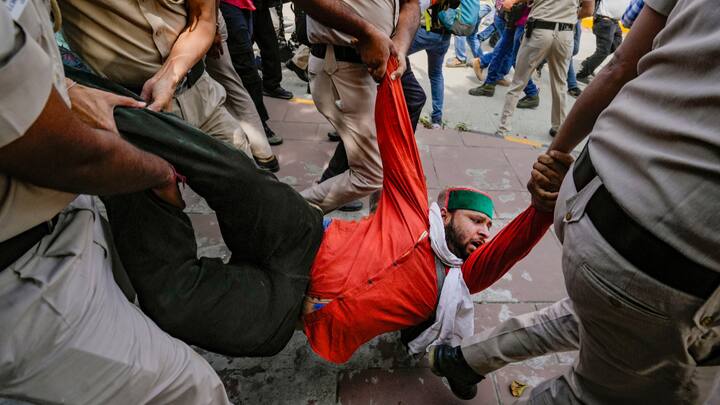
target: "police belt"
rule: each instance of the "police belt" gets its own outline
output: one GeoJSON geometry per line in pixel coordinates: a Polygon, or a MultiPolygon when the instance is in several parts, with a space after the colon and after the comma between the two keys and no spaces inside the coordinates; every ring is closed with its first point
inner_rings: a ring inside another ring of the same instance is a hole
{"type": "Polygon", "coordinates": [[[571,31],[575,28],[575,24],[556,22],[541,20],[528,19],[525,25],[525,29],[526,37],[530,38],[534,29],[555,30],[556,28],[560,31],[571,31]]]}
{"type": "MultiPolygon", "coordinates": [[[[678,290],[702,299],[707,299],[720,285],[720,274],[691,260],[641,226],[618,205],[604,185],[601,185],[589,200],[585,211],[599,233],[618,253],[636,268],[661,283],[678,290]]],[[[574,165],[573,178],[578,191],[588,184],[597,174],[591,160],[586,146],[574,165]]]]}
{"type": "Polygon", "coordinates": [[[317,58],[324,59],[326,55],[327,46],[333,46],[334,50],[335,60],[338,61],[352,63],[362,64],[363,62],[360,56],[355,49],[351,47],[334,45],[318,44],[312,44],[310,48],[311,54],[317,58]]]}
{"type": "Polygon", "coordinates": [[[56,215],[53,219],[42,223],[20,234],[0,243],[0,272],[7,268],[16,261],[41,240],[45,236],[50,234],[54,226],[57,222],[58,216],[56,215]]]}

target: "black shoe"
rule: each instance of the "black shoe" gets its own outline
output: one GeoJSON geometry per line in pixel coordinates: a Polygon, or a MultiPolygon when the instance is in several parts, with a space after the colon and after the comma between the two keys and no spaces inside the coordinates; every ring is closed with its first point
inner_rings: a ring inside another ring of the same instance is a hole
{"type": "Polygon", "coordinates": [[[305,82],[309,82],[309,79],[306,71],[302,69],[293,62],[292,60],[288,60],[288,61],[285,65],[288,69],[294,72],[301,80],[305,82]]]}
{"type": "Polygon", "coordinates": [[[568,89],[568,94],[573,97],[575,98],[579,97],[582,93],[582,90],[577,87],[572,88],[568,89]]]}
{"type": "Polygon", "coordinates": [[[285,89],[280,86],[273,89],[269,89],[263,88],[263,95],[275,98],[288,100],[293,98],[293,93],[285,89]]]}
{"type": "Polygon", "coordinates": [[[260,168],[267,170],[274,173],[279,171],[280,168],[278,158],[274,155],[266,159],[262,159],[255,157],[254,158],[255,161],[260,168]]]}
{"type": "Polygon", "coordinates": [[[552,128],[549,130],[549,134],[551,137],[555,137],[558,131],[557,129],[552,128]]]}
{"type": "Polygon", "coordinates": [[[477,374],[467,363],[464,358],[460,347],[453,347],[446,345],[439,345],[433,347],[430,352],[430,361],[431,371],[435,374],[442,377],[446,377],[453,393],[459,398],[465,400],[469,400],[473,398],[477,395],[477,384],[483,380],[484,376],[477,374]]]}
{"type": "Polygon", "coordinates": [[[359,200],[357,200],[346,204],[338,208],[339,211],[348,212],[353,212],[360,211],[363,207],[363,202],[359,200]]]}
{"type": "Polygon", "coordinates": [[[585,84],[589,84],[591,80],[590,76],[588,75],[582,75],[578,74],[576,77],[577,81],[581,82],[585,84]]]}
{"type": "Polygon", "coordinates": [[[470,95],[477,96],[483,96],[490,97],[494,96],[495,88],[495,84],[487,84],[487,83],[475,88],[470,89],[468,92],[470,95]]]}
{"type": "Polygon", "coordinates": [[[341,139],[339,135],[336,131],[330,131],[332,132],[328,132],[327,135],[328,139],[333,142],[337,142],[341,141],[341,139]]]}
{"type": "Polygon", "coordinates": [[[517,108],[522,109],[526,109],[537,108],[539,105],[539,100],[540,100],[538,95],[534,95],[536,96],[526,96],[521,99],[517,102],[517,108]]]}
{"type": "Polygon", "coordinates": [[[263,127],[267,138],[270,145],[279,145],[283,143],[283,138],[279,135],[274,132],[267,124],[268,123],[263,123],[263,127]]]}

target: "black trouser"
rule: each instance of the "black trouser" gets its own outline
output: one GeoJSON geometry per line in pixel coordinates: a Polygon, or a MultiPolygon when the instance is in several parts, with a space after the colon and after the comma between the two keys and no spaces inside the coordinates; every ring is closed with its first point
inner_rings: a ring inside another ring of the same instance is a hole
{"type": "Polygon", "coordinates": [[[257,44],[259,48],[262,61],[263,85],[264,89],[274,89],[280,86],[282,78],[280,51],[277,37],[268,6],[261,6],[256,9],[254,19],[254,40],[257,44]]]}
{"type": "MultiPolygon", "coordinates": [[[[413,128],[415,132],[424,105],[426,101],[426,96],[422,88],[414,75],[410,65],[409,59],[406,59],[407,69],[401,77],[401,81],[404,95],[413,128]]],[[[346,152],[342,141],[340,141],[326,169],[321,176],[320,182],[321,182],[340,174],[349,169],[349,165],[346,152]]]]}
{"type": "Polygon", "coordinates": [[[594,19],[593,24],[593,32],[596,37],[596,48],[594,53],[582,62],[582,67],[576,76],[585,77],[594,73],[595,69],[604,61],[606,57],[615,51],[620,45],[622,41],[622,31],[617,21],[612,19],[599,17],[594,19]]]}
{"type": "MultiPolygon", "coordinates": [[[[121,135],[136,146],[166,159],[187,178],[189,186],[206,200],[216,213],[223,238],[232,255],[228,265],[218,258],[197,257],[197,245],[191,222],[183,211],[160,200],[149,191],[103,198],[117,250],[140,301],[142,310],[168,333],[184,341],[218,353],[236,356],[262,356],[276,354],[287,344],[301,315],[303,298],[309,281],[309,271],[323,236],[321,211],[310,207],[299,194],[267,172],[257,168],[244,153],[201,132],[172,115],[157,113],[144,109],[116,108],[115,119],[121,135]]],[[[118,86],[88,74],[67,72],[77,82],[131,96],[118,86]]]]}
{"type": "Polygon", "coordinates": [[[263,95],[263,81],[259,75],[255,61],[252,38],[253,32],[253,12],[245,9],[241,9],[220,1],[220,8],[228,30],[228,38],[227,43],[234,68],[240,77],[244,86],[248,91],[263,123],[269,119],[269,114],[264,104],[263,95]]]}

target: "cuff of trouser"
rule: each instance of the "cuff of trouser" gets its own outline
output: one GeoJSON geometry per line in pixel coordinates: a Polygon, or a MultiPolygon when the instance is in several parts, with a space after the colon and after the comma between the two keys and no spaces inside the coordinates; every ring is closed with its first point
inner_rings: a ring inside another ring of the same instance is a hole
{"type": "Polygon", "coordinates": [[[0,99],[0,147],[7,145],[24,134],[35,121],[46,105],[53,83],[53,72],[51,60],[42,48],[20,27],[16,26],[18,30],[14,41],[22,41],[16,52],[8,58],[4,65],[0,66],[0,88],[2,92],[0,99]]]}
{"type": "Polygon", "coordinates": [[[468,365],[478,374],[483,376],[494,371],[499,367],[494,367],[492,359],[489,353],[482,347],[487,344],[491,344],[490,337],[493,330],[492,328],[478,334],[465,338],[461,344],[461,350],[464,358],[468,365]]]}

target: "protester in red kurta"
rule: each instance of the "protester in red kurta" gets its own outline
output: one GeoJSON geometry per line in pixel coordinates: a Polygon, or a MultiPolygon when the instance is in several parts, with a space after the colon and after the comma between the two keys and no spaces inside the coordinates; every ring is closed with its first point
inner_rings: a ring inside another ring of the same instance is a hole
{"type": "MultiPolygon", "coordinates": [[[[308,296],[316,303],[325,303],[323,307],[304,315],[304,330],[314,351],[325,359],[337,363],[346,362],[358,347],[379,334],[418,325],[433,315],[438,298],[438,287],[434,256],[428,236],[428,204],[424,173],[399,82],[385,79],[378,90],[376,109],[377,137],[384,170],[383,191],[376,213],[359,221],[332,220],[312,267],[308,296]]],[[[539,241],[553,221],[552,212],[541,212],[531,205],[507,225],[491,240],[478,246],[478,239],[467,243],[467,249],[473,251],[462,266],[463,277],[471,293],[479,292],[496,282],[539,241]]]]}

